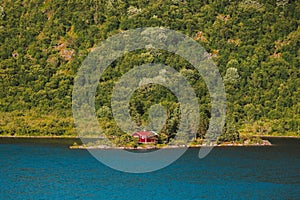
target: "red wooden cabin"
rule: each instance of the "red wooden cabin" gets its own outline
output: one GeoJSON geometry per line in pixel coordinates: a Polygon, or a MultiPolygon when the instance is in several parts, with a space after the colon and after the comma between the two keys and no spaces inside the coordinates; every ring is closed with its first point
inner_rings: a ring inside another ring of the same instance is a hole
{"type": "Polygon", "coordinates": [[[139,143],[156,143],[158,139],[158,134],[156,132],[152,131],[139,131],[141,132],[136,132],[131,136],[138,138],[139,143]]]}

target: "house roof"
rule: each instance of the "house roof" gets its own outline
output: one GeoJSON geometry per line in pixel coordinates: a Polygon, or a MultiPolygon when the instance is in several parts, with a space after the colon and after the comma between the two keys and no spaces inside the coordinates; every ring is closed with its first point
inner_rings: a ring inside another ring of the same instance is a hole
{"type": "Polygon", "coordinates": [[[138,131],[140,132],[136,132],[132,135],[147,136],[145,137],[157,136],[158,134],[156,132],[152,131],[138,131]]]}

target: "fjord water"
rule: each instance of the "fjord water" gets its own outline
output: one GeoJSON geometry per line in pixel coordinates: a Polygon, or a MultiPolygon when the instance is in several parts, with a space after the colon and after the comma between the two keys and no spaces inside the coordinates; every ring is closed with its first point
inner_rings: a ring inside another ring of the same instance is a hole
{"type": "Polygon", "coordinates": [[[300,199],[300,141],[295,139],[277,140],[278,145],[267,147],[215,147],[208,156],[201,160],[197,157],[198,149],[189,149],[181,158],[171,165],[161,170],[155,172],[142,174],[130,174],[113,170],[100,163],[85,150],[70,150],[67,145],[59,144],[44,144],[18,143],[0,144],[0,167],[1,171],[0,178],[0,199],[300,199]]]}

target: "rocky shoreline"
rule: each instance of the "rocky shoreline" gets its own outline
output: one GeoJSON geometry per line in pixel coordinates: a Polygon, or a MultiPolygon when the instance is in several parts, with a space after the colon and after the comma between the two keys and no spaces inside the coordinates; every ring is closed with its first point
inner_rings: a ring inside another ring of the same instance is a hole
{"type": "Polygon", "coordinates": [[[272,146],[271,142],[267,140],[262,140],[262,142],[260,143],[247,143],[247,141],[246,141],[243,143],[226,143],[207,145],[192,145],[188,146],[184,145],[174,145],[158,146],[150,145],[146,146],[130,147],[113,147],[105,145],[90,146],[82,145],[73,145],[68,148],[73,149],[105,149],[110,150],[108,149],[123,150],[144,150],[161,149],[165,149],[184,148],[192,148],[211,147],[235,147],[254,146],[272,146]]]}
{"type": "MultiPolygon", "coordinates": [[[[262,140],[258,143],[254,143],[254,142],[249,140],[245,140],[243,143],[239,143],[227,142],[219,144],[193,144],[188,146],[186,145],[154,145],[152,144],[139,146],[135,147],[129,146],[117,147],[113,147],[106,145],[92,145],[90,146],[79,144],[80,140],[80,138],[75,136],[12,136],[2,135],[0,138],[5,139],[48,139],[50,140],[55,139],[64,140],[62,139],[72,140],[72,139],[76,141],[75,144],[71,145],[69,140],[69,148],[72,149],[116,149],[137,150],[143,150],[160,149],[164,149],[185,148],[191,148],[212,147],[232,147],[241,146],[239,147],[246,146],[270,146],[272,145],[270,141],[263,137],[262,136],[262,140]]],[[[282,138],[286,138],[284,137],[279,137],[282,138]]]]}

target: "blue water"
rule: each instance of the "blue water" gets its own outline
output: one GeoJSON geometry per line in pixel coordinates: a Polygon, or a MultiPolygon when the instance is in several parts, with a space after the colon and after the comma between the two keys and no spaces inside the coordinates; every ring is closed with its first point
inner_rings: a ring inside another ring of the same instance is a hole
{"type": "Polygon", "coordinates": [[[171,165],[159,171],[143,174],[130,174],[113,170],[100,163],[85,150],[70,150],[66,145],[24,144],[0,144],[0,167],[1,171],[0,178],[0,199],[146,199],[264,199],[300,199],[300,143],[295,143],[268,147],[217,147],[205,158],[201,160],[197,157],[198,149],[190,149],[181,158],[171,165]]]}

